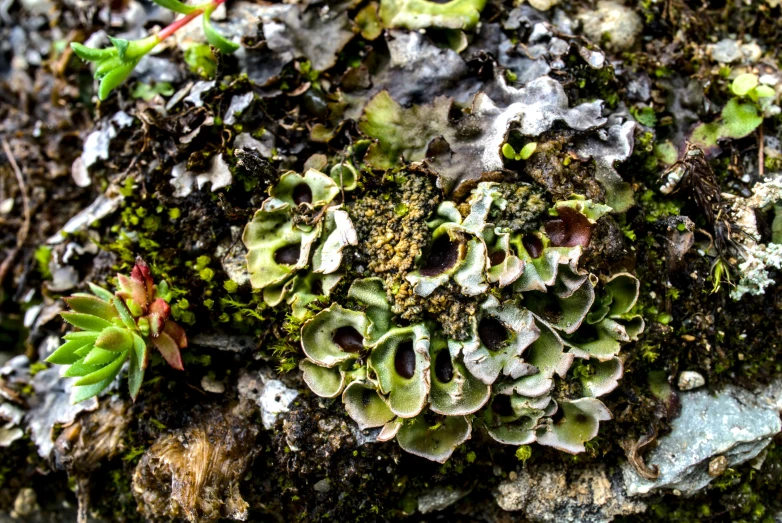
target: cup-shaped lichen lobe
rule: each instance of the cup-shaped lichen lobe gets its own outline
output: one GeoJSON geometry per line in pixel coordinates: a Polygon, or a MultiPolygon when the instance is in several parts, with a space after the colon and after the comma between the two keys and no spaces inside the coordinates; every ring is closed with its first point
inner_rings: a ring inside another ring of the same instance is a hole
{"type": "Polygon", "coordinates": [[[417,325],[391,329],[377,341],[369,356],[369,367],[375,373],[381,393],[388,394],[389,406],[396,415],[407,418],[418,415],[425,406],[430,387],[429,330],[423,325],[417,325]]]}
{"type": "Polygon", "coordinates": [[[367,330],[369,322],[364,313],[346,309],[335,303],[317,314],[303,324],[301,332],[302,347],[306,355],[314,362],[320,365],[329,367],[353,358],[364,349],[364,335],[367,330]]]}

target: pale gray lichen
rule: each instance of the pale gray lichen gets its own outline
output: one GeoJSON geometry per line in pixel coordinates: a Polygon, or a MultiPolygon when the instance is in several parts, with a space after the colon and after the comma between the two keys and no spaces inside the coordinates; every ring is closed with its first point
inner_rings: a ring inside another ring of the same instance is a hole
{"type": "Polygon", "coordinates": [[[782,244],[777,243],[779,235],[778,231],[782,225],[782,218],[775,216],[772,226],[772,242],[765,244],[757,242],[758,230],[756,220],[756,211],[775,210],[775,206],[782,200],[782,176],[777,175],[764,180],[753,187],[753,195],[748,198],[729,197],[737,223],[746,233],[740,238],[742,249],[740,253],[742,260],[738,267],[739,280],[731,291],[731,297],[735,300],[739,300],[745,294],[757,295],[764,294],[766,288],[774,283],[768,269],[782,269],[782,244]]]}

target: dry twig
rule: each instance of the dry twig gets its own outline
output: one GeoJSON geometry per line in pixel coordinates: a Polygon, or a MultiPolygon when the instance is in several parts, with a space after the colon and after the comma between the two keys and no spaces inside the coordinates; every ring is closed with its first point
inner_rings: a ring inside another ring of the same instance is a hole
{"type": "Polygon", "coordinates": [[[28,236],[31,218],[30,217],[30,209],[26,186],[23,174],[16,161],[9,145],[5,138],[2,138],[2,147],[14,173],[21,192],[23,205],[23,223],[17,233],[17,240],[16,245],[0,265],[0,285],[1,285],[14,260],[21,249],[28,236]]]}

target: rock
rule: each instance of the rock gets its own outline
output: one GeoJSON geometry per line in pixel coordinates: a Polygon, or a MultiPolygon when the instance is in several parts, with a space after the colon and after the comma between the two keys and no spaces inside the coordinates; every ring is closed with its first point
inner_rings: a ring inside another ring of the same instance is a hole
{"type": "Polygon", "coordinates": [[[470,492],[449,488],[442,486],[435,486],[423,494],[418,499],[418,510],[424,514],[443,510],[468,494],[470,492]]]}
{"type": "Polygon", "coordinates": [[[542,11],[547,11],[553,7],[559,4],[559,0],[529,0],[530,5],[537,10],[542,11]]]}
{"type": "Polygon", "coordinates": [[[324,493],[331,490],[331,481],[327,478],[325,478],[314,484],[313,488],[315,491],[324,493]]]}
{"type": "Polygon", "coordinates": [[[707,485],[713,478],[709,473],[710,464],[717,457],[723,456],[730,468],[756,457],[782,428],[779,416],[782,381],[778,381],[768,389],[755,393],[733,386],[728,386],[714,397],[707,389],[680,393],[681,415],[672,422],[672,432],[659,439],[658,446],[649,453],[645,460],[648,465],[659,467],[659,477],[655,480],[642,479],[630,464],[623,464],[625,487],[629,496],[645,494],[662,489],[675,489],[684,494],[693,494],[707,485]]]}
{"type": "Polygon", "coordinates": [[[709,462],[708,470],[708,474],[712,477],[716,478],[723,474],[728,467],[728,462],[726,456],[718,456],[709,462]]]}
{"type": "Polygon", "coordinates": [[[248,372],[241,375],[238,381],[237,387],[240,399],[245,399],[257,404],[260,408],[263,427],[268,430],[272,429],[279,415],[289,411],[289,407],[293,401],[299,394],[297,390],[288,388],[282,381],[273,378],[274,374],[271,369],[267,369],[263,372],[248,372]]]}
{"type": "Polygon", "coordinates": [[[583,31],[589,39],[596,43],[602,43],[607,35],[608,41],[603,47],[615,51],[622,51],[631,48],[640,34],[642,27],[642,21],[639,15],[629,8],[617,2],[606,0],[602,0],[598,2],[596,10],[589,9],[581,12],[578,17],[583,26],[583,31]]]}
{"type": "Polygon", "coordinates": [[[711,46],[710,47],[710,51],[712,59],[721,63],[731,63],[742,58],[742,54],[740,45],[737,41],[727,38],[726,38],[711,46]]]}
{"type": "MultiPolygon", "coordinates": [[[[242,230],[235,226],[231,226],[231,236],[219,245],[216,250],[215,256],[221,260],[221,266],[231,280],[239,286],[249,284],[250,280],[246,259],[247,250],[244,244],[241,240],[242,230]]],[[[254,346],[254,342],[250,345],[254,346]]]]}
{"type": "Polygon", "coordinates": [[[679,390],[684,391],[692,390],[701,387],[705,384],[705,378],[699,373],[695,371],[684,371],[680,373],[678,380],[678,386],[679,390]]]}
{"type": "Polygon", "coordinates": [[[628,499],[623,492],[620,479],[609,477],[603,464],[597,464],[568,472],[559,468],[543,466],[523,469],[515,480],[501,482],[494,494],[498,505],[505,511],[521,511],[528,520],[535,522],[552,522],[575,521],[582,523],[599,523],[612,521],[615,516],[635,514],[643,511],[647,508],[643,502],[628,499]]]}

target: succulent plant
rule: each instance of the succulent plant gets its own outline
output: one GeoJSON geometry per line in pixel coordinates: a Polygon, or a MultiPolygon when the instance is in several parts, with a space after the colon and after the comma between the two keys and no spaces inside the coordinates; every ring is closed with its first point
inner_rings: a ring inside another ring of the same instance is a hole
{"type": "MultiPolygon", "coordinates": [[[[522,446],[536,441],[569,452],[580,452],[610,414],[597,397],[614,390],[622,374],[622,363],[616,356],[622,344],[638,337],[644,321],[632,312],[640,289],[637,278],[622,272],[603,281],[578,266],[582,250],[589,245],[596,221],[611,208],[576,195],[554,204],[541,228],[532,232],[518,232],[494,225],[509,209],[500,183],[478,182],[465,205],[444,200],[420,230],[429,240],[413,266],[398,276],[416,300],[436,302],[451,294],[456,301],[474,303],[468,318],[454,318],[464,329],[446,329],[443,316],[433,318],[425,313],[402,319],[393,300],[403,291],[371,273],[352,282],[346,294],[334,291],[336,281],[352,273],[344,261],[343,250],[356,246],[359,250],[374,238],[361,238],[351,223],[350,203],[335,205],[338,188],[334,171],[345,179],[344,167],[336,166],[330,177],[312,170],[303,176],[287,173],[244,231],[253,286],[263,289],[266,302],[273,306],[286,302],[302,320],[301,343],[305,358],[299,363],[305,382],[317,396],[339,398],[360,429],[376,429],[378,441],[395,440],[408,452],[443,463],[470,436],[475,422],[498,442],[522,446]],[[554,380],[568,376],[571,370],[581,383],[581,397],[559,396],[554,380]],[[274,266],[275,251],[292,243],[299,249],[283,269],[274,266]],[[322,295],[332,302],[318,313],[307,308],[306,304],[322,295]],[[306,200],[298,200],[293,194],[307,193],[306,200]]],[[[353,187],[356,180],[351,170],[348,180],[353,187]]]]}
{"type": "Polygon", "coordinates": [[[170,318],[170,293],[166,281],[154,284],[149,267],[139,258],[133,268],[130,276],[118,275],[118,288],[114,294],[94,284],[88,284],[93,294],[79,293],[63,299],[72,311],[60,313],[64,320],[80,330],[64,335],[65,343],[47,358],[47,362],[69,366],[63,371],[63,376],[79,378],[75,383],[72,401],[76,403],[96,396],[110,385],[127,360],[128,364],[128,388],[131,396],[135,401],[142,383],[149,356],[148,349],[150,345],[156,348],[170,366],[178,370],[183,370],[180,350],[188,345],[184,329],[170,318]]]}
{"type": "Polygon", "coordinates": [[[176,0],[152,0],[159,5],[184,16],[159,32],[137,40],[128,40],[109,37],[113,46],[103,49],[90,48],[76,42],[71,43],[71,47],[76,55],[83,60],[96,63],[95,78],[100,81],[98,95],[101,100],[106,99],[112,90],[124,82],[143,57],[152,51],[157,45],[196,18],[202,15],[203,30],[208,42],[222,53],[232,53],[239,48],[238,44],[226,39],[215,30],[211,22],[211,13],[226,0],[212,0],[201,5],[191,6],[176,0]]]}

